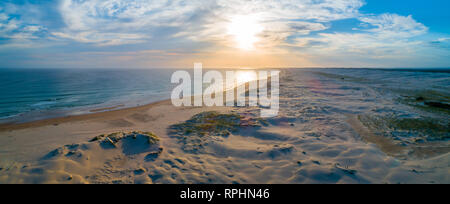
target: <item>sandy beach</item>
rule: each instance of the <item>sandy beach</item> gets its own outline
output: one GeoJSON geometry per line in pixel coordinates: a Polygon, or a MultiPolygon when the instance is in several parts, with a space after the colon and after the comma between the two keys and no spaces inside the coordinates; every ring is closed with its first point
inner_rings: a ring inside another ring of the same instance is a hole
{"type": "MultiPolygon", "coordinates": [[[[107,133],[139,131],[150,131],[161,137],[161,144],[164,148],[163,156],[167,154],[168,158],[173,157],[175,148],[169,148],[177,143],[167,136],[167,129],[169,125],[187,120],[191,116],[205,110],[198,108],[174,108],[169,100],[139,107],[107,112],[38,121],[29,123],[13,125],[2,125],[1,132],[1,179],[0,183],[58,183],[62,182],[89,183],[85,176],[95,175],[98,170],[103,171],[102,167],[108,162],[117,157],[124,157],[122,162],[130,162],[130,165],[120,165],[112,167],[111,171],[121,171],[125,169],[142,168],[144,163],[136,159],[126,158],[118,152],[114,151],[109,152],[99,148],[90,149],[83,154],[83,158],[90,163],[88,168],[85,162],[75,162],[68,158],[59,158],[54,161],[41,161],[46,154],[58,148],[68,144],[79,144],[87,142],[96,136],[107,133]],[[85,158],[95,158],[106,154],[111,155],[94,160],[85,158]],[[77,178],[71,181],[66,180],[70,176],[77,178]]],[[[110,183],[124,178],[103,178],[93,183],[110,183]]]]}
{"type": "Polygon", "coordinates": [[[300,201],[301,190],[289,187],[289,191],[269,184],[450,184],[450,11],[450,1],[302,0],[277,1],[181,0],[63,0],[49,1],[27,0],[2,0],[0,4],[0,184],[186,184],[151,190],[152,199],[187,201],[274,201],[282,197],[300,201]],[[263,184],[259,185],[217,185],[213,184],[263,184]]]}
{"type": "Polygon", "coordinates": [[[368,88],[347,91],[337,86],[346,86],[350,79],[335,78],[311,72],[299,72],[287,70],[281,82],[280,99],[281,108],[279,116],[265,119],[259,118],[259,108],[245,107],[186,107],[178,108],[173,106],[170,101],[163,101],[139,107],[38,121],[20,124],[0,124],[0,183],[175,183],[179,184],[186,183],[334,183],[449,183],[450,157],[449,144],[447,140],[402,144],[377,134],[359,118],[376,107],[389,107],[388,101],[380,102],[376,92],[368,88]]]}

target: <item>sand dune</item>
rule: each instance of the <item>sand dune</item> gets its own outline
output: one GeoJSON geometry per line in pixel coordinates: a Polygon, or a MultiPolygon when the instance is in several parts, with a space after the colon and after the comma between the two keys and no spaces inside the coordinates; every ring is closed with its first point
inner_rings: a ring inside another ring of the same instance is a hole
{"type": "MultiPolygon", "coordinates": [[[[365,100],[355,97],[373,94],[370,90],[360,95],[339,90],[336,84],[318,84],[310,79],[317,76],[302,76],[285,81],[281,85],[281,106],[280,115],[274,118],[262,119],[258,118],[259,108],[228,108],[224,107],[204,108],[175,108],[167,101],[142,107],[57,119],[53,119],[18,125],[5,125],[0,128],[0,183],[449,183],[449,164],[450,154],[445,151],[419,158],[412,155],[396,153],[410,151],[409,146],[401,146],[389,143],[388,139],[375,139],[370,131],[357,119],[357,115],[365,111],[360,105],[365,100]],[[150,143],[145,132],[152,132],[160,139],[150,143]],[[119,132],[120,140],[107,139],[108,134],[119,132]],[[214,120],[200,120],[211,116],[214,120]],[[323,93],[331,98],[322,98],[323,93]],[[91,139],[104,134],[96,140],[91,139]]],[[[438,144],[448,148],[448,143],[444,141],[438,144]]]]}

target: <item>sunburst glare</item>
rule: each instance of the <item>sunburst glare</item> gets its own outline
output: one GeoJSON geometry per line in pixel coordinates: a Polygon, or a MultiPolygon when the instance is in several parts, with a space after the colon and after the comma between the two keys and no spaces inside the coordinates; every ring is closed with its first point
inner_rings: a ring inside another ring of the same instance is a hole
{"type": "Polygon", "coordinates": [[[255,16],[233,16],[227,28],[229,35],[233,36],[235,42],[237,47],[244,50],[250,50],[254,49],[255,44],[260,40],[258,36],[263,30],[263,26],[258,22],[258,18],[255,16]]]}
{"type": "Polygon", "coordinates": [[[253,71],[246,71],[242,70],[244,71],[238,71],[236,77],[238,85],[239,84],[246,83],[252,81],[257,80],[257,76],[255,72],[253,71]]]}

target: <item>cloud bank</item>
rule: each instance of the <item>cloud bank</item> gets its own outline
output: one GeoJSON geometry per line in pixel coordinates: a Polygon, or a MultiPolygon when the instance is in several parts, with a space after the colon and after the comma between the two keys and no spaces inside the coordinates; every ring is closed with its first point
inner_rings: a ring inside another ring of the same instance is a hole
{"type": "MultiPolygon", "coordinates": [[[[349,66],[409,66],[410,59],[421,60],[423,65],[439,66],[436,61],[448,66],[448,62],[439,58],[448,56],[449,51],[447,46],[437,46],[439,38],[432,42],[420,38],[429,34],[429,28],[416,20],[412,15],[404,16],[393,13],[372,14],[359,12],[366,3],[362,0],[206,0],[59,0],[42,3],[38,1],[5,1],[0,3],[0,50],[3,56],[14,53],[10,50],[30,49],[31,55],[23,57],[30,61],[52,60],[52,54],[64,49],[73,59],[65,62],[84,60],[79,66],[87,66],[97,59],[123,61],[111,63],[138,67],[159,66],[188,66],[196,60],[204,60],[213,63],[209,66],[240,66],[213,59],[221,57],[226,58],[246,57],[252,60],[269,56],[273,57],[272,62],[266,61],[272,66],[332,66],[336,67],[349,66]],[[350,21],[355,23],[337,28],[336,23],[350,21]],[[254,48],[251,52],[238,49],[244,46],[254,48]],[[39,54],[33,53],[33,48],[47,51],[39,54]],[[90,58],[84,53],[103,53],[90,58]]],[[[66,66],[60,60],[42,66],[66,66]]],[[[5,60],[2,66],[13,65],[20,62],[5,60]]],[[[242,59],[235,62],[258,66],[242,59]]],[[[105,61],[104,66],[110,66],[105,61]]]]}

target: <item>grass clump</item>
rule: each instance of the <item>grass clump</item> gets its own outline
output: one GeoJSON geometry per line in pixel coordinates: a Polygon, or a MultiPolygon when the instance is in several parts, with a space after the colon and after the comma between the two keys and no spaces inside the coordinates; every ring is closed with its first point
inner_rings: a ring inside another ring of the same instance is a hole
{"type": "Polygon", "coordinates": [[[262,125],[267,125],[263,119],[246,117],[238,114],[224,114],[214,111],[209,112],[205,112],[195,115],[188,121],[169,127],[169,135],[179,139],[182,144],[182,149],[187,152],[194,153],[204,152],[204,147],[215,140],[219,137],[228,137],[231,133],[235,132],[244,127],[259,127],[262,125]]]}
{"type": "Polygon", "coordinates": [[[401,90],[397,90],[402,95],[396,100],[399,102],[416,108],[425,111],[433,113],[437,113],[449,115],[450,113],[450,96],[446,93],[431,90],[413,91],[401,90]]]}
{"type": "Polygon", "coordinates": [[[127,133],[123,132],[119,132],[108,134],[109,135],[103,134],[98,136],[94,138],[89,141],[90,142],[100,141],[103,144],[110,144],[114,146],[121,140],[127,138],[131,138],[135,139],[139,136],[141,136],[145,137],[150,145],[156,144],[160,141],[159,137],[152,133],[150,132],[134,131],[127,133]]]}
{"type": "Polygon", "coordinates": [[[359,117],[360,121],[367,127],[377,134],[392,138],[397,141],[409,143],[414,143],[418,141],[433,141],[446,140],[450,139],[450,123],[447,121],[441,121],[436,119],[428,118],[403,118],[397,117],[393,115],[383,116],[369,116],[365,115],[359,117]]]}
{"type": "Polygon", "coordinates": [[[434,132],[443,133],[448,132],[449,130],[449,125],[445,126],[440,124],[436,121],[428,119],[418,119],[406,118],[404,119],[391,119],[391,124],[388,126],[391,128],[396,128],[401,130],[418,131],[430,130],[434,132]]]}

